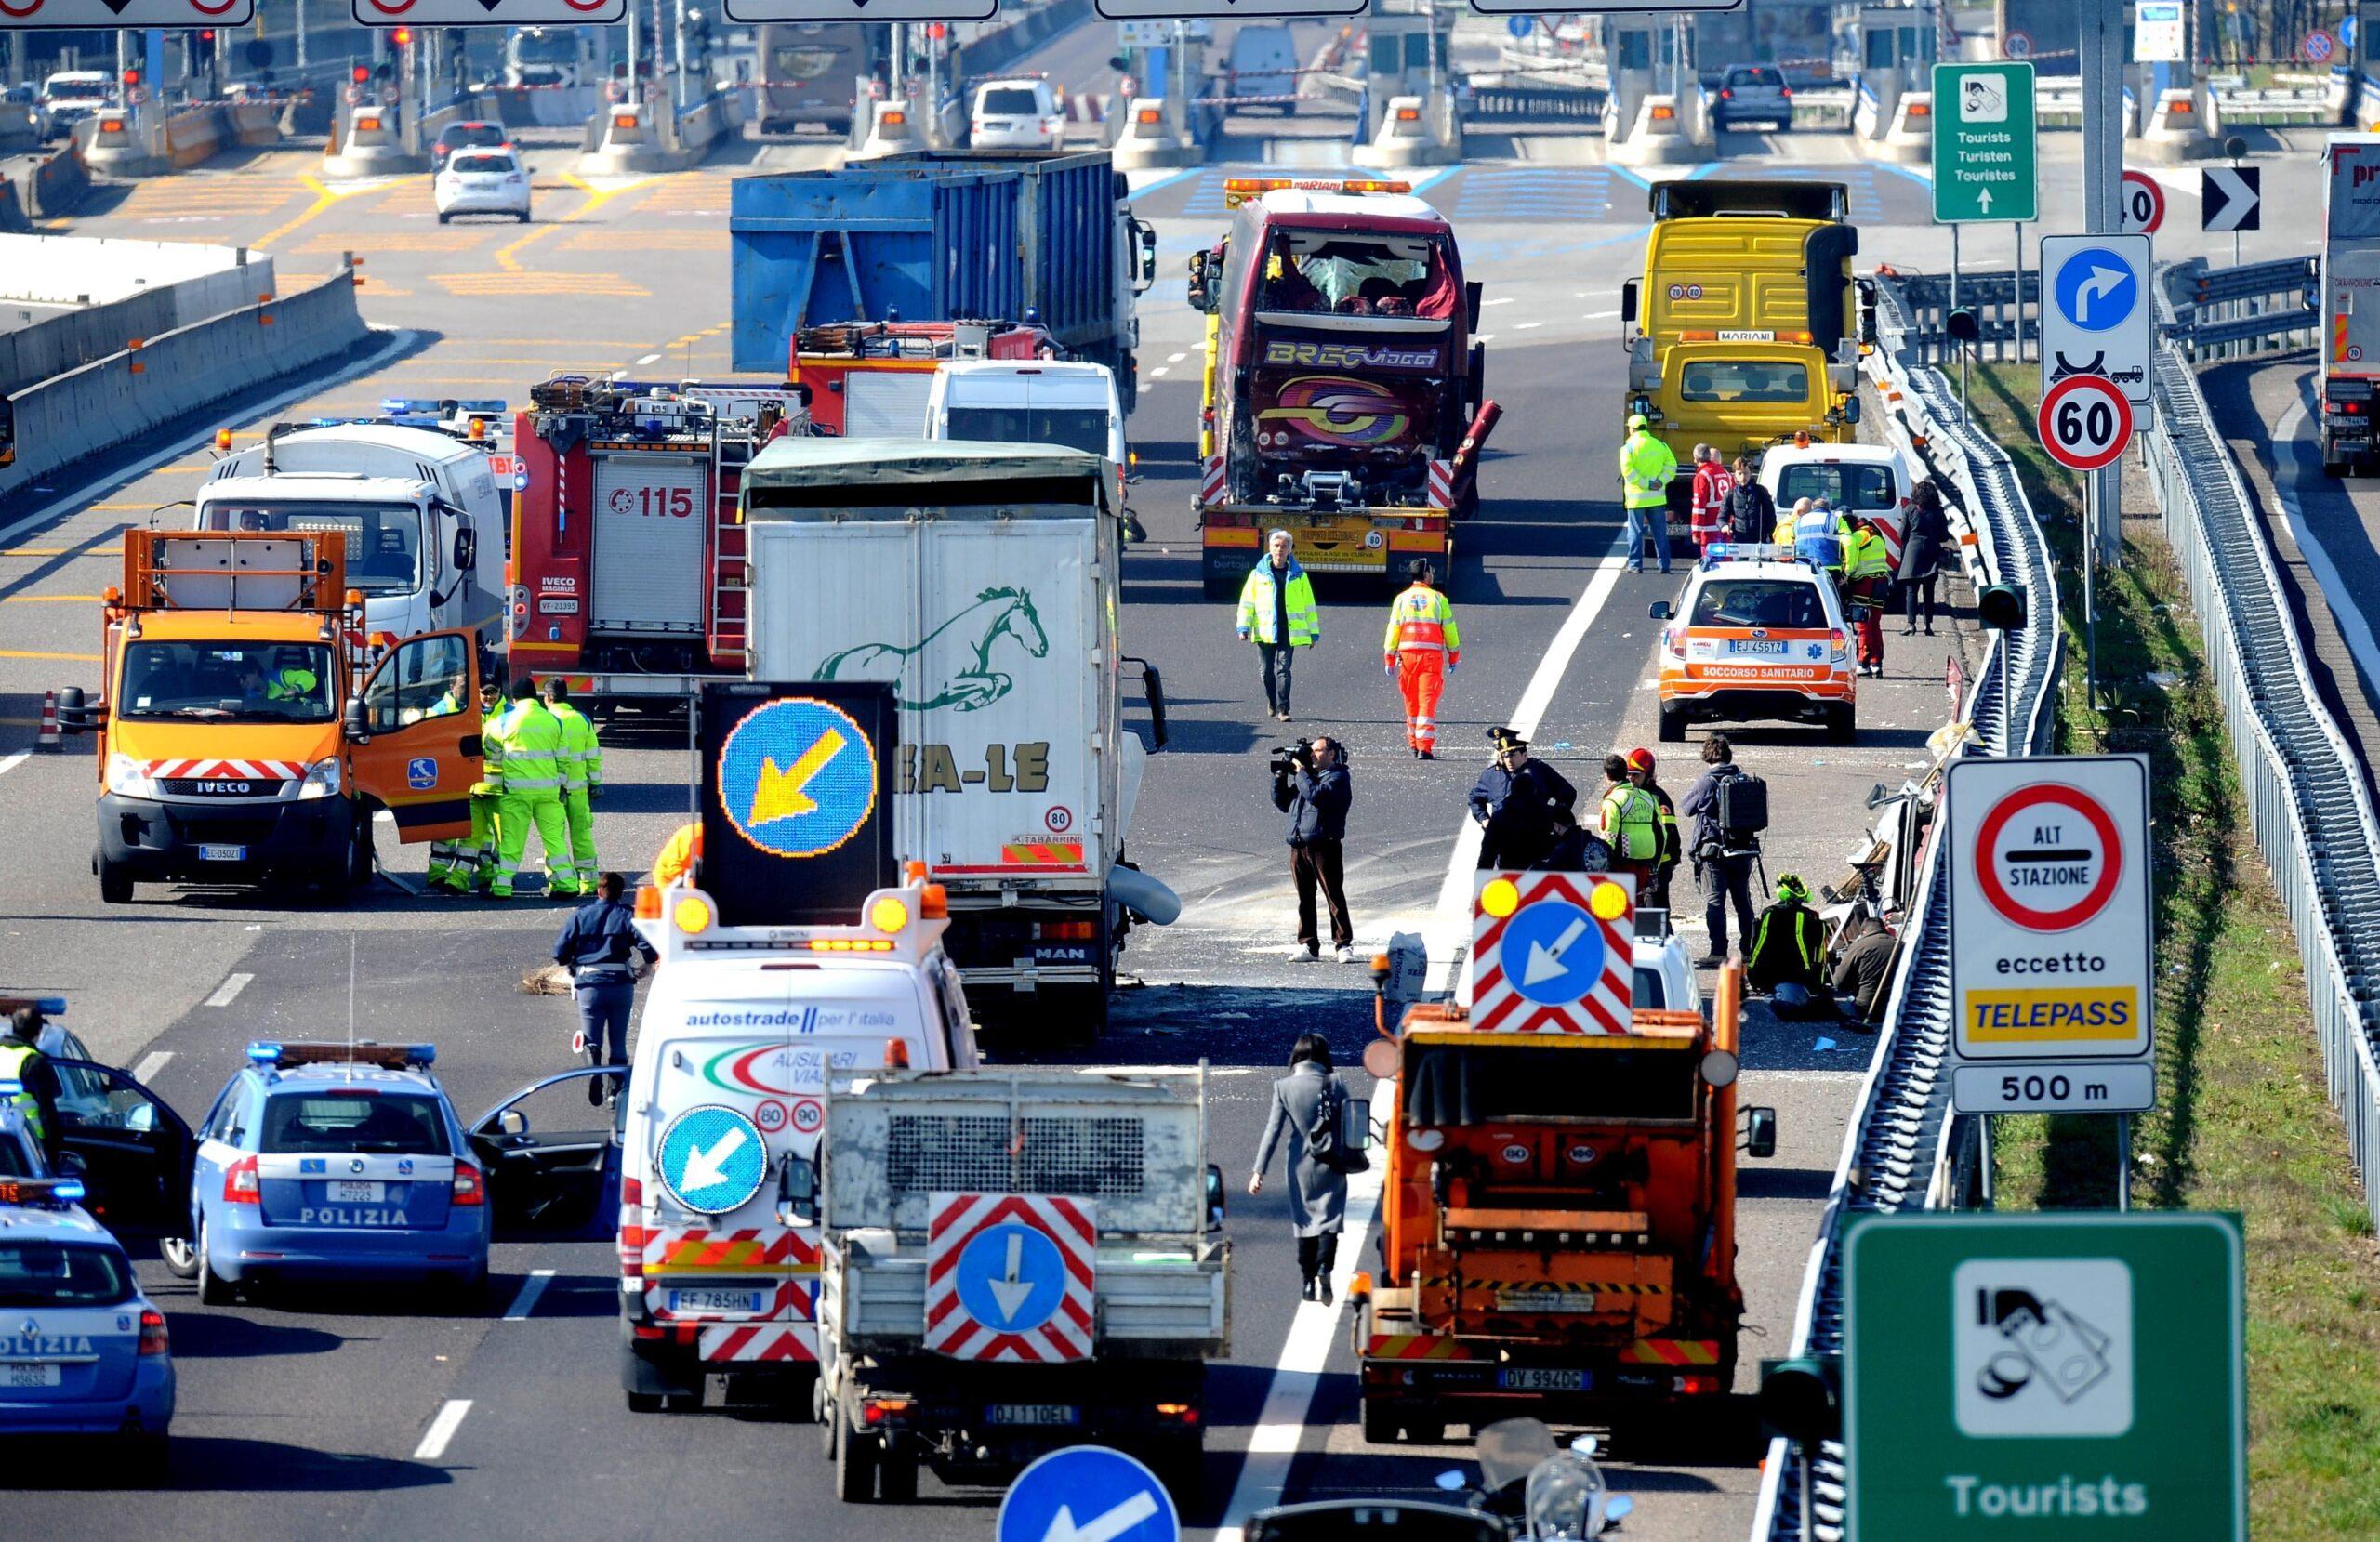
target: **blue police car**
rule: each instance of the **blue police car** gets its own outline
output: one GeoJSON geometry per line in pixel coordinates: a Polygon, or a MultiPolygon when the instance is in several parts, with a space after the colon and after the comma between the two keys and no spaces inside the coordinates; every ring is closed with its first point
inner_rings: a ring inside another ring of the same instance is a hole
{"type": "Polygon", "coordinates": [[[192,1259],[202,1302],[227,1302],[241,1285],[263,1278],[349,1281],[424,1277],[446,1281],[465,1301],[477,1298],[486,1281],[491,1227],[485,1175],[432,1068],[432,1046],[259,1043],[222,1091],[200,1128],[192,1173],[192,1259]]]}
{"type": "Polygon", "coordinates": [[[0,1435],[90,1435],[120,1438],[131,1445],[131,1470],[151,1481],[164,1476],[177,1391],[165,1317],[141,1291],[130,1258],[112,1236],[79,1206],[85,1184],[73,1178],[0,1178],[0,1435]]]}

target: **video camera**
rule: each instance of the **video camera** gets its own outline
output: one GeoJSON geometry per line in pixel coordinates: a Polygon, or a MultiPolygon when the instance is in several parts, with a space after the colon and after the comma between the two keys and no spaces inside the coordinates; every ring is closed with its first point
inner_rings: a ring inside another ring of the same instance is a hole
{"type": "Polygon", "coordinates": [[[1292,745],[1275,746],[1270,753],[1269,768],[1275,778],[1287,778],[1297,770],[1313,770],[1313,756],[1310,743],[1301,741],[1292,745]]]}

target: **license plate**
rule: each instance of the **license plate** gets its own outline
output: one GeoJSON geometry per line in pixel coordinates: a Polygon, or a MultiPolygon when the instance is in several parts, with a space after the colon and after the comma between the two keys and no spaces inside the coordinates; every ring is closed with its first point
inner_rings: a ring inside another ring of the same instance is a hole
{"type": "Polygon", "coordinates": [[[384,1184],[379,1181],[350,1180],[333,1180],[326,1183],[329,1202],[347,1204],[380,1204],[384,1197],[384,1184]]]}
{"type": "Polygon", "coordinates": [[[1598,1295],[1592,1291],[1569,1290],[1531,1291],[1526,1290],[1500,1290],[1495,1294],[1499,1311],[1549,1313],[1593,1313],[1598,1310],[1598,1295]]]}
{"type": "Polygon", "coordinates": [[[12,1389],[53,1388],[61,1385],[61,1367],[53,1364],[11,1363],[0,1367],[6,1373],[1,1384],[12,1389]]]}
{"type": "Polygon", "coordinates": [[[245,846],[231,845],[203,844],[199,849],[200,860],[207,862],[235,863],[245,861],[246,853],[245,846]]]}
{"type": "Polygon", "coordinates": [[[1079,1413],[1077,1407],[1069,1405],[1028,1404],[995,1404],[988,1407],[988,1421],[995,1425],[1022,1426],[1070,1426],[1078,1422],[1079,1413]]]}
{"type": "Polygon", "coordinates": [[[674,1314],[699,1313],[756,1313],[762,1310],[763,1294],[756,1291],[720,1289],[688,1289],[668,1291],[668,1311],[674,1314]]]}
{"type": "Polygon", "coordinates": [[[1550,1391],[1585,1391],[1591,1384],[1590,1373],[1579,1370],[1571,1370],[1506,1367],[1498,1371],[1498,1386],[1505,1390],[1550,1391]]]}
{"type": "Polygon", "coordinates": [[[1782,656],[1786,651],[1786,644],[1780,640],[1750,640],[1737,639],[1730,642],[1728,651],[1733,655],[1782,656]]]}
{"type": "Polygon", "coordinates": [[[576,614],[579,610],[579,601],[575,599],[562,599],[541,598],[539,601],[539,613],[547,614],[576,614]]]}

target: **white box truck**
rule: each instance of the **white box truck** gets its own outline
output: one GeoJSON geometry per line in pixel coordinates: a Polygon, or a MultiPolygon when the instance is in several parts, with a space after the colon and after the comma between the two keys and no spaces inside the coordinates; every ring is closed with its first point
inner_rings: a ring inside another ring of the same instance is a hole
{"type": "Polygon", "coordinates": [[[2320,448],[2324,470],[2333,476],[2368,466],[2375,452],[2373,423],[2376,380],[2380,380],[2380,134],[2334,134],[2325,146],[2324,243],[2321,256],[2320,448]]]}
{"type": "Polygon", "coordinates": [[[947,943],[980,1013],[1053,1040],[1083,1040],[1101,1030],[1124,935],[1134,921],[1171,922],[1180,903],[1166,887],[1129,865],[1125,850],[1146,749],[1163,745],[1165,707],[1157,671],[1122,654],[1115,468],[1104,457],[1044,445],[787,436],[767,444],[744,473],[742,512],[750,559],[750,677],[760,681],[888,680],[896,683],[895,854],[926,863],[948,890],[952,925],[947,943]],[[1142,675],[1153,745],[1122,726],[1120,695],[1128,664],[1142,675]]]}

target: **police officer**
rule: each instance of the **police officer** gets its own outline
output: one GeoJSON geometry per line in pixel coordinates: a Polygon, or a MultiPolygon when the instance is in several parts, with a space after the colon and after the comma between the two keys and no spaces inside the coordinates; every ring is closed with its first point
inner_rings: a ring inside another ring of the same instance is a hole
{"type": "Polygon", "coordinates": [[[20,1088],[13,1100],[53,1166],[59,1154],[60,1127],[57,1108],[60,1090],[57,1070],[37,1045],[46,1020],[38,1008],[22,1006],[10,1014],[5,1036],[0,1036],[0,1080],[13,1080],[20,1088]]]}
{"type": "Polygon", "coordinates": [[[559,719],[538,700],[535,681],[525,674],[512,683],[509,704],[499,718],[497,732],[486,741],[488,778],[497,788],[498,857],[489,892],[493,898],[510,899],[524,854],[529,829],[534,823],[544,850],[549,893],[573,891],[562,797],[563,780],[560,757],[563,732],[559,719]]]}
{"type": "Polygon", "coordinates": [[[1629,529],[1628,572],[1642,573],[1648,539],[1657,551],[1661,573],[1672,572],[1667,523],[1667,484],[1680,473],[1673,453],[1648,430],[1648,418],[1640,413],[1628,417],[1629,435],[1619,451],[1619,465],[1629,529]]]}
{"type": "MultiPolygon", "coordinates": [[[[626,1065],[628,1025],[633,1004],[638,954],[651,965],[658,954],[634,929],[632,909],[625,901],[626,880],[619,873],[605,873],[596,887],[597,898],[570,916],[552,950],[555,963],[572,971],[575,996],[590,1064],[626,1065]]],[[[606,1077],[588,1078],[588,1101],[601,1104],[606,1077]]]]}
{"type": "Polygon", "coordinates": [[[563,804],[571,853],[571,886],[551,890],[555,893],[591,894],[595,890],[598,863],[592,823],[591,802],[601,797],[602,784],[602,752],[593,721],[569,701],[568,683],[558,678],[548,680],[543,691],[548,708],[562,725],[562,742],[560,756],[564,779],[563,804]]]}
{"type": "Polygon", "coordinates": [[[1527,870],[1541,862],[1554,839],[1553,811],[1575,808],[1577,790],[1551,767],[1529,758],[1527,741],[1510,728],[1500,727],[1490,731],[1494,761],[1480,776],[1468,797],[1471,815],[1484,829],[1478,866],[1482,869],[1527,870]]]}
{"type": "Polygon", "coordinates": [[[1383,664],[1390,676],[1397,680],[1407,708],[1408,746],[1416,759],[1435,759],[1436,714],[1446,675],[1458,668],[1461,636],[1448,599],[1433,586],[1435,571],[1426,560],[1415,559],[1408,567],[1411,586],[1393,601],[1383,642],[1383,664]]]}

